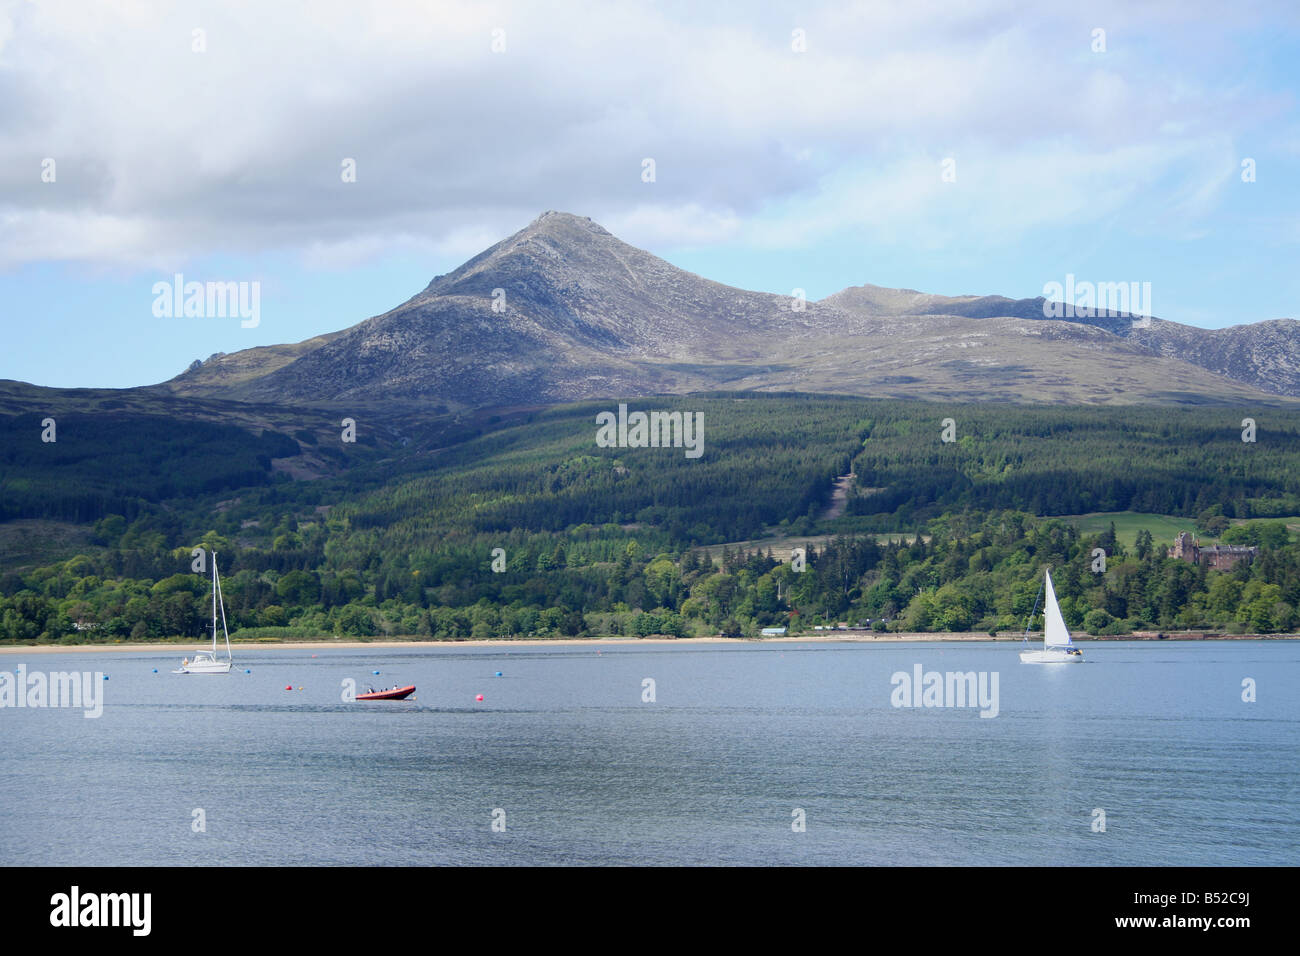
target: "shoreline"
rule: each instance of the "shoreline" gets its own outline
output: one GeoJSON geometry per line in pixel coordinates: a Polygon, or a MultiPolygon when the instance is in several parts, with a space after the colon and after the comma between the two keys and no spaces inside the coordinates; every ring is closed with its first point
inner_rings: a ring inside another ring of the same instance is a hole
{"type": "MultiPolygon", "coordinates": [[[[776,636],[760,638],[695,637],[691,638],[641,638],[612,636],[585,638],[464,639],[460,640],[318,640],[259,642],[231,642],[232,649],[294,650],[393,648],[409,647],[425,649],[463,646],[480,647],[542,646],[681,645],[815,643],[853,643],[1020,642],[1020,636],[978,634],[967,632],[905,632],[884,634],[820,635],[776,636]]],[[[155,643],[124,643],[118,644],[90,644],[0,645],[0,654],[43,653],[170,652],[191,653],[195,648],[189,644],[167,642],[155,643]]],[[[1078,643],[1129,641],[1172,642],[1298,640],[1298,634],[1210,634],[1173,632],[1168,634],[1144,633],[1118,636],[1076,637],[1078,643]]]]}

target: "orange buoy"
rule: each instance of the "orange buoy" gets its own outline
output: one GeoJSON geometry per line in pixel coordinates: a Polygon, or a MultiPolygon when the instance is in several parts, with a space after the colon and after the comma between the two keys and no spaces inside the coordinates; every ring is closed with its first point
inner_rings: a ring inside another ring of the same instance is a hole
{"type": "Polygon", "coordinates": [[[482,694],[480,694],[476,696],[476,701],[481,702],[485,699],[484,698],[482,694]]]}

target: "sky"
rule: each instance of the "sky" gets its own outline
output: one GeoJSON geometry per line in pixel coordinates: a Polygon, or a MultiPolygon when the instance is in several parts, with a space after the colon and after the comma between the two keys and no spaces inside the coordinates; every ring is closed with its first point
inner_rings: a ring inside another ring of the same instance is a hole
{"type": "Polygon", "coordinates": [[[211,354],[308,338],[392,309],[442,274],[551,209],[589,216],[620,238],[708,278],[745,288],[817,299],[863,282],[943,294],[1041,295],[1049,282],[1149,282],[1154,315],[1206,328],[1300,315],[1300,116],[1300,8],[1293,3],[1147,2],[874,2],[870,3],[482,2],[33,2],[0,0],[0,377],[51,386],[127,387],[164,381],[211,354]],[[182,281],[257,283],[258,317],[160,315],[156,285],[182,281]]]}

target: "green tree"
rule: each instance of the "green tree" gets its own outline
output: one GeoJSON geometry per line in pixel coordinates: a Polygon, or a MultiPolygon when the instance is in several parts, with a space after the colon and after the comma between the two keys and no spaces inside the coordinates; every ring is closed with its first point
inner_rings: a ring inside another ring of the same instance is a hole
{"type": "Polygon", "coordinates": [[[284,575],[276,584],[275,591],[278,597],[290,606],[304,607],[316,604],[319,600],[321,592],[319,579],[314,573],[301,570],[293,570],[284,575]]]}
{"type": "Polygon", "coordinates": [[[1139,560],[1145,561],[1152,555],[1154,548],[1153,535],[1145,528],[1141,528],[1137,534],[1135,544],[1135,553],[1139,560]]]}

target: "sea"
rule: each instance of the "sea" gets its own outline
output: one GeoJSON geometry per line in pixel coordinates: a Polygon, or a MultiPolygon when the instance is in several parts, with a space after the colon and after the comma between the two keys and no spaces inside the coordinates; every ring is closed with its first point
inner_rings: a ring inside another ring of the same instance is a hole
{"type": "Polygon", "coordinates": [[[18,707],[0,694],[0,865],[270,865],[926,865],[1296,865],[1300,858],[1300,641],[1085,642],[1083,664],[1022,665],[1016,644],[1001,642],[847,643],[627,643],[308,649],[236,648],[229,676],[174,676],[184,650],[0,654],[0,668],[29,683],[35,673],[84,672],[102,695],[97,718],[84,706],[18,707]],[[418,689],[406,702],[355,702],[349,691],[412,684],[418,689]]]}

